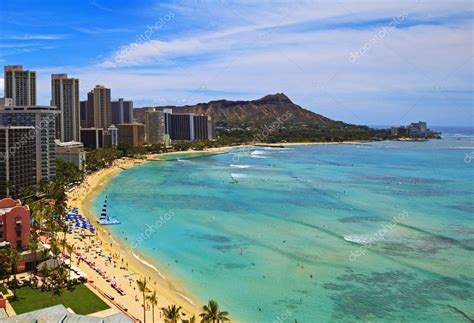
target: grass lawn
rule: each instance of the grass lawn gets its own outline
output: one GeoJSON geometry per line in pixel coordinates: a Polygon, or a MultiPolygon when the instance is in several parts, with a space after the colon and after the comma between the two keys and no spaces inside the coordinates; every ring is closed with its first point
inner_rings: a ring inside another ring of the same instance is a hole
{"type": "Polygon", "coordinates": [[[16,290],[17,299],[16,301],[8,300],[17,314],[21,314],[27,312],[55,305],[62,304],[66,307],[70,307],[76,314],[85,315],[104,310],[110,307],[105,303],[95,294],[83,285],[77,285],[72,292],[65,289],[62,290],[60,295],[55,295],[50,291],[41,292],[41,289],[34,289],[30,287],[24,287],[16,290]]]}
{"type": "Polygon", "coordinates": [[[2,284],[0,284],[0,292],[3,292],[1,293],[6,294],[7,292],[7,291],[4,285],[2,284]]]}

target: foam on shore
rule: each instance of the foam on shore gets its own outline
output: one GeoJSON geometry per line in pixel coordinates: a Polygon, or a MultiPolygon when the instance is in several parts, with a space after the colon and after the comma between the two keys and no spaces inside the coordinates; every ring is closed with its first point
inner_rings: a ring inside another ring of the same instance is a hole
{"type": "Polygon", "coordinates": [[[158,274],[162,279],[166,279],[166,277],[153,265],[139,257],[138,255],[133,252],[130,253],[140,262],[158,273],[158,274]]]}

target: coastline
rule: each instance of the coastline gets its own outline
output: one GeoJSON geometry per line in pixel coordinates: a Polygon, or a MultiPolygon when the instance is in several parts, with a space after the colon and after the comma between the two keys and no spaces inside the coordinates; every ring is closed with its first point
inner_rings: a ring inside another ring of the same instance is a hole
{"type": "MultiPolygon", "coordinates": [[[[149,290],[157,289],[158,303],[155,309],[157,318],[161,317],[158,313],[160,308],[173,304],[182,306],[182,312],[188,313],[186,317],[196,315],[198,318],[203,301],[199,300],[186,288],[167,279],[154,260],[138,252],[133,252],[130,256],[126,244],[120,237],[113,235],[103,226],[98,226],[96,236],[102,243],[104,251],[123,256],[128,266],[128,272],[133,272],[138,276],[150,279],[149,290]]],[[[96,194],[103,190],[111,179],[122,171],[148,161],[150,159],[121,159],[114,161],[113,165],[107,168],[88,175],[83,183],[73,191],[68,194],[68,207],[77,207],[81,213],[92,223],[96,223],[96,217],[92,211],[92,202],[96,194]]],[[[125,304],[130,314],[139,319],[143,318],[142,298],[139,292],[135,290],[135,282],[129,286],[128,281],[118,269],[114,268],[107,269],[107,273],[111,276],[117,277],[118,284],[126,291],[126,296],[118,296],[106,281],[102,279],[82,262],[79,267],[88,275],[89,279],[97,278],[93,283],[101,290],[110,295],[114,295],[118,304],[125,304]],[[137,293],[139,301],[134,300],[137,293]]],[[[71,235],[66,235],[72,244],[76,244],[71,235]]],[[[147,319],[151,320],[151,311],[147,311],[147,319]]]]}
{"type": "MultiPolygon", "coordinates": [[[[182,307],[182,312],[186,313],[186,317],[199,316],[202,304],[206,304],[207,300],[200,300],[187,288],[180,283],[178,278],[173,279],[173,273],[157,260],[138,251],[130,252],[128,243],[119,236],[113,234],[103,226],[98,226],[96,236],[103,246],[104,251],[124,257],[128,267],[128,272],[132,272],[141,277],[147,277],[151,283],[148,288],[151,290],[156,289],[158,297],[158,303],[155,309],[157,316],[160,308],[175,304],[182,307]]],[[[97,219],[93,211],[92,202],[97,194],[101,192],[112,178],[124,170],[146,162],[166,160],[165,156],[182,155],[208,155],[224,153],[236,148],[259,147],[254,145],[238,145],[205,149],[201,151],[190,150],[148,155],[144,159],[128,158],[122,158],[114,161],[111,166],[88,175],[81,185],[68,193],[68,207],[77,207],[80,214],[84,215],[90,222],[95,224],[97,219]]],[[[119,284],[126,292],[126,296],[116,296],[116,302],[120,304],[127,304],[128,313],[139,319],[143,317],[141,294],[135,290],[135,283],[128,285],[128,279],[123,278],[123,272],[111,268],[106,270],[112,276],[116,277],[119,284]],[[134,299],[138,293],[138,302],[134,299]]],[[[90,278],[97,278],[94,284],[101,290],[109,295],[117,295],[106,281],[102,279],[83,263],[79,267],[87,273],[90,278]]],[[[277,146],[284,145],[288,146],[332,144],[354,144],[359,142],[310,142],[304,143],[292,142],[294,143],[268,144],[277,146]]],[[[67,235],[69,243],[76,244],[71,235],[67,235]]],[[[147,311],[147,319],[151,319],[151,311],[147,311]]],[[[237,320],[234,315],[233,320],[237,320]]]]}

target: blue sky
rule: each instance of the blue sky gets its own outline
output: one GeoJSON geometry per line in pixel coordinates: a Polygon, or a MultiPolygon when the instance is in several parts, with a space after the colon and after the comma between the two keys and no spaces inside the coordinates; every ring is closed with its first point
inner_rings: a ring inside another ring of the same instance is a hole
{"type": "Polygon", "coordinates": [[[405,124],[412,121],[425,120],[434,125],[473,125],[473,5],[471,1],[409,0],[313,1],[115,1],[95,0],[91,1],[1,1],[0,42],[0,61],[2,65],[21,64],[38,72],[39,104],[48,104],[50,97],[50,73],[65,73],[80,78],[81,98],[97,83],[110,87],[114,98],[122,97],[134,100],[136,106],[191,104],[219,99],[255,99],[271,93],[284,92],[297,104],[332,118],[358,124],[405,124]]]}

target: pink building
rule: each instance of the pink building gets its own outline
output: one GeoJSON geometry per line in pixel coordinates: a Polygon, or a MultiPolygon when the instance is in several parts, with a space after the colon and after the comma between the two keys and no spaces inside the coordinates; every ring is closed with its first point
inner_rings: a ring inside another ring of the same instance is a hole
{"type": "Polygon", "coordinates": [[[30,210],[28,205],[22,206],[20,200],[14,200],[10,198],[5,198],[0,201],[0,246],[6,242],[7,242],[14,248],[27,248],[30,240],[30,210]]]}

